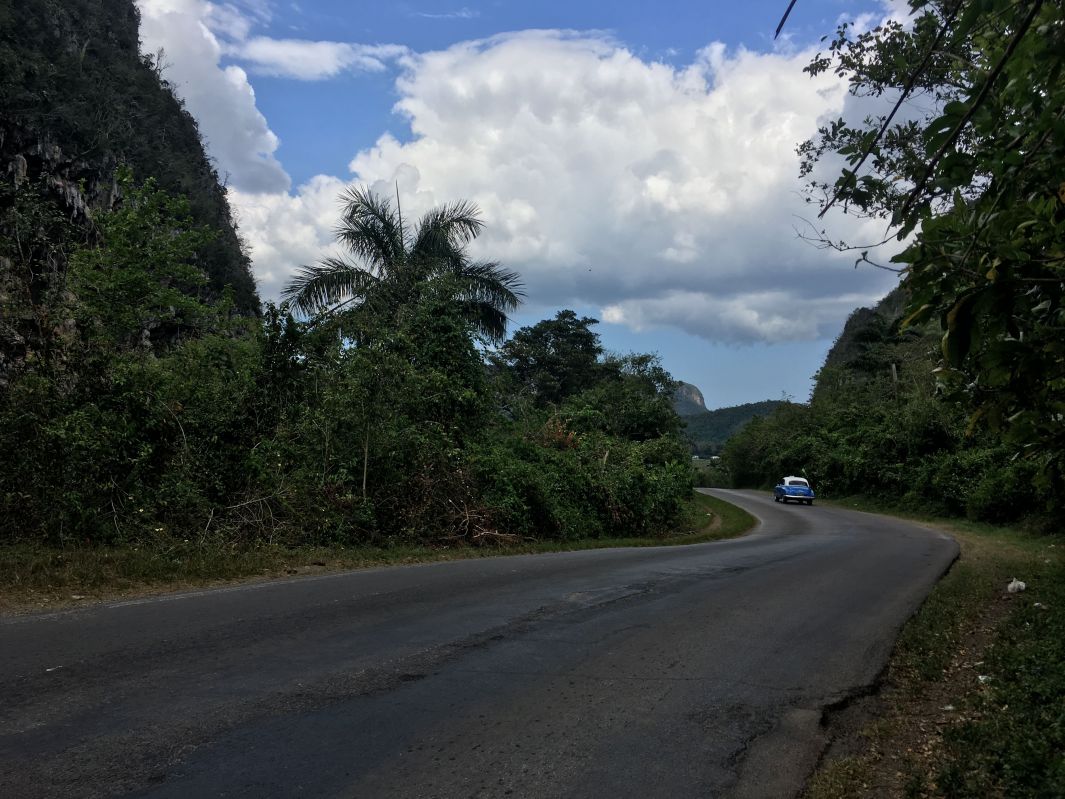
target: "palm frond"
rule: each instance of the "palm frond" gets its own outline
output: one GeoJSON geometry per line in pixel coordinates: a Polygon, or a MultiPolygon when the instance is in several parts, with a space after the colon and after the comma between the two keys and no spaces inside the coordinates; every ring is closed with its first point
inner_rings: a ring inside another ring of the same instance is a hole
{"type": "Polygon", "coordinates": [[[463,252],[465,245],[478,236],[484,226],[478,207],[470,201],[457,201],[430,210],[419,221],[410,252],[422,257],[447,259],[463,252]]]}
{"type": "Polygon", "coordinates": [[[309,316],[329,310],[337,304],[365,295],[380,280],[365,269],[337,258],[328,258],[317,264],[300,266],[295,275],[282,292],[282,306],[295,312],[309,316]]]}
{"type": "Polygon", "coordinates": [[[337,304],[358,303],[360,316],[379,325],[392,325],[406,306],[419,303],[429,290],[453,303],[479,334],[496,341],[505,338],[509,312],[518,308],[524,295],[522,283],[517,273],[500,267],[498,263],[469,261],[465,248],[484,228],[476,204],[461,200],[429,211],[418,223],[413,238],[408,235],[397,210],[387,198],[373,194],[368,188],[350,187],[342,196],[344,211],[335,236],[361,264],[337,258],[327,259],[314,266],[302,266],[282,294],[285,306],[303,314],[327,314],[337,309],[337,304]]]}
{"type": "Polygon", "coordinates": [[[397,213],[388,199],[376,195],[367,188],[350,187],[341,195],[344,206],[340,224],[335,231],[336,238],[346,246],[353,254],[367,262],[369,267],[380,274],[385,274],[405,260],[407,243],[405,232],[402,227],[397,213]]]}
{"type": "Polygon", "coordinates": [[[465,262],[456,275],[462,287],[462,297],[480,302],[489,302],[505,312],[513,311],[520,305],[524,296],[523,284],[518,273],[501,267],[497,262],[465,262]]]}
{"type": "Polygon", "coordinates": [[[475,332],[495,343],[499,343],[505,340],[509,319],[505,313],[491,303],[472,300],[460,300],[457,304],[458,309],[463,318],[469,322],[475,332]]]}

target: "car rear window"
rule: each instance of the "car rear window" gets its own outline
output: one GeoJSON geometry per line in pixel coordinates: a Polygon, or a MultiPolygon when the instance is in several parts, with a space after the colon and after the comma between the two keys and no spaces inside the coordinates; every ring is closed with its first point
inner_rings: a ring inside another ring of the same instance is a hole
{"type": "Polygon", "coordinates": [[[795,486],[808,486],[808,481],[801,479],[791,479],[786,481],[786,485],[795,486]]]}

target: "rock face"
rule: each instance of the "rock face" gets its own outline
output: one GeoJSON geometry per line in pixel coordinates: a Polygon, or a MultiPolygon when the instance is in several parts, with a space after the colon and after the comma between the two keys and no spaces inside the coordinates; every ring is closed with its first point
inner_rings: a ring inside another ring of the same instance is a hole
{"type": "Polygon", "coordinates": [[[680,382],[674,394],[673,403],[675,412],[682,417],[706,412],[705,401],[700,389],[691,383],[680,382]]]}
{"type": "Polygon", "coordinates": [[[0,182],[0,227],[6,213],[19,201],[12,190],[28,185],[80,227],[80,240],[90,236],[92,211],[110,207],[116,199],[115,172],[122,165],[130,168],[137,183],[153,177],[166,192],[187,197],[194,220],[215,232],[215,240],[203,250],[201,266],[214,293],[230,285],[239,312],[258,314],[259,302],[248,259],[235,230],[225,192],[203,148],[195,121],[170,90],[152,59],[139,53],[139,15],[132,0],[0,0],[0,182]]]}
{"type": "Polygon", "coordinates": [[[234,226],[225,192],[203,148],[195,122],[166,84],[153,59],[139,53],[139,16],[132,0],[0,0],[0,385],[49,350],[50,342],[62,334],[65,321],[54,313],[63,303],[67,262],[73,250],[95,239],[94,215],[113,207],[119,197],[118,170],[128,168],[137,184],[151,178],[166,192],[187,199],[194,223],[210,231],[214,237],[199,250],[197,265],[207,278],[206,297],[217,297],[230,286],[237,313],[258,315],[259,302],[248,259],[234,226]]]}

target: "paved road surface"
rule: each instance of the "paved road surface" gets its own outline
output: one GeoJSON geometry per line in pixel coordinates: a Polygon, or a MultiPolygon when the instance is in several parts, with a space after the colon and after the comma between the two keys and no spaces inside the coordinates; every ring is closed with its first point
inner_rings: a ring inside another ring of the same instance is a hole
{"type": "Polygon", "coordinates": [[[790,796],[798,790],[820,752],[820,711],[876,680],[901,625],[956,556],[954,541],[918,526],[836,508],[775,505],[766,493],[714,491],[757,514],[763,522],[752,535],[733,541],[671,548],[606,550],[473,560],[355,572],[94,606],[66,612],[0,619],[0,797],[601,797],[790,796]]]}

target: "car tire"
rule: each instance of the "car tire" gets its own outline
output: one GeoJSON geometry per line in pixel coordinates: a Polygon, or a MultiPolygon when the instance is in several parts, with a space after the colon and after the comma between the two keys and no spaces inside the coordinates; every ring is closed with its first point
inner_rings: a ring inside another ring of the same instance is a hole
{"type": "Polygon", "coordinates": [[[787,504],[788,502],[788,498],[786,497],[781,497],[781,502],[784,502],[782,503],[787,504]]]}
{"type": "Polygon", "coordinates": [[[811,498],[810,500],[806,500],[806,505],[811,506],[813,505],[813,501],[811,498]]]}

